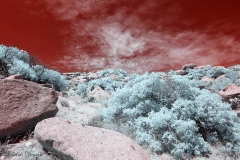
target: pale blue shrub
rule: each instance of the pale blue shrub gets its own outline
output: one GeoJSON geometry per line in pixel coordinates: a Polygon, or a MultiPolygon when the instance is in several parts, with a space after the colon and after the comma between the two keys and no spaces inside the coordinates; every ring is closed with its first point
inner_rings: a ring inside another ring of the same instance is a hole
{"type": "Polygon", "coordinates": [[[217,78],[217,77],[222,75],[226,73],[226,72],[229,70],[223,67],[218,67],[216,68],[212,68],[207,71],[206,76],[210,78],[217,78]]]}
{"type": "Polygon", "coordinates": [[[226,77],[228,77],[232,82],[236,82],[238,79],[239,75],[238,71],[234,71],[233,69],[227,69],[226,74],[225,72],[226,77]]]}
{"type": "Polygon", "coordinates": [[[77,94],[83,97],[86,97],[87,95],[87,91],[88,87],[87,84],[83,83],[81,84],[79,84],[76,91],[77,94]]]}
{"type": "Polygon", "coordinates": [[[232,83],[232,80],[226,77],[219,77],[219,79],[218,77],[210,87],[209,85],[209,88],[218,92],[219,91],[226,87],[228,85],[232,83]]]}
{"type": "Polygon", "coordinates": [[[52,70],[45,70],[42,74],[39,80],[41,82],[45,83],[49,83],[53,85],[56,90],[61,90],[61,91],[66,89],[69,84],[68,83],[65,79],[66,78],[59,73],[59,72],[52,70]]]}
{"type": "Polygon", "coordinates": [[[111,74],[113,74],[117,75],[121,78],[123,78],[127,76],[126,70],[125,72],[123,69],[105,69],[107,70],[103,70],[99,73],[99,77],[106,77],[111,74]]]}
{"type": "Polygon", "coordinates": [[[88,82],[88,86],[92,86],[93,85],[94,87],[98,86],[102,88],[104,90],[110,93],[114,92],[118,89],[121,89],[122,88],[122,84],[121,84],[118,82],[109,78],[104,78],[106,79],[95,79],[91,81],[88,82]]]}
{"type": "Polygon", "coordinates": [[[120,90],[114,93],[107,103],[108,107],[100,111],[104,121],[107,125],[111,122],[117,124],[117,123],[128,124],[132,127],[136,134],[137,142],[142,145],[148,145],[154,152],[159,153],[167,152],[178,158],[182,158],[185,156],[197,156],[209,153],[209,143],[213,143],[218,140],[225,145],[226,150],[236,155],[240,154],[239,146],[240,144],[240,125],[239,120],[235,112],[232,112],[230,105],[222,102],[218,95],[211,92],[205,89],[199,90],[194,83],[194,80],[188,80],[188,78],[174,75],[165,79],[160,79],[158,74],[154,73],[149,74],[147,73],[141,76],[137,76],[137,75],[120,90]]]}
{"type": "Polygon", "coordinates": [[[46,68],[40,65],[36,65],[31,68],[34,70],[37,80],[40,80],[41,79],[41,75],[47,70],[46,68]]]}
{"type": "Polygon", "coordinates": [[[200,80],[203,76],[205,76],[207,72],[211,69],[211,66],[209,65],[204,68],[196,69],[189,69],[188,72],[187,77],[190,79],[200,80]]]}
{"type": "Polygon", "coordinates": [[[204,76],[206,76],[210,78],[217,78],[219,76],[224,74],[228,72],[229,70],[223,67],[212,68],[209,64],[208,66],[204,67],[206,68],[194,69],[187,70],[189,71],[187,75],[189,79],[194,79],[199,80],[204,76]]]}
{"type": "Polygon", "coordinates": [[[219,92],[217,91],[221,90],[231,83],[235,83],[238,79],[238,72],[233,70],[234,69],[227,69],[223,67],[213,68],[210,67],[212,66],[207,66],[206,68],[196,69],[190,69],[188,75],[186,76],[190,79],[200,80],[202,77],[206,76],[210,78],[217,78],[214,82],[203,82],[199,81],[195,83],[202,86],[204,86],[204,88],[209,89],[214,92],[219,92]],[[218,76],[225,74],[225,77],[220,77],[218,76]]]}
{"type": "Polygon", "coordinates": [[[10,75],[17,74],[21,74],[23,78],[31,81],[35,81],[36,79],[36,75],[33,69],[29,67],[29,64],[25,63],[24,62],[19,60],[15,58],[12,61],[13,64],[10,67],[8,71],[10,75]]]}
{"type": "Polygon", "coordinates": [[[235,83],[236,86],[240,87],[240,79],[238,79],[235,83]]]}
{"type": "Polygon", "coordinates": [[[46,69],[43,66],[39,65],[33,65],[30,59],[29,55],[26,51],[20,50],[16,47],[7,47],[3,45],[0,45],[0,61],[6,64],[8,68],[8,72],[10,75],[17,74],[22,74],[23,78],[27,80],[33,81],[39,83],[50,83],[54,85],[55,89],[60,90],[65,90],[68,84],[68,83],[63,76],[59,73],[55,71],[46,69]]]}
{"type": "Polygon", "coordinates": [[[111,94],[117,90],[117,89],[121,89],[123,86],[122,84],[117,81],[113,80],[109,78],[104,78],[106,79],[95,79],[90,81],[86,83],[79,84],[76,91],[75,91],[77,94],[83,96],[81,97],[86,97],[88,92],[89,92],[91,87],[93,86],[95,88],[97,86],[101,87],[102,89],[111,94]]]}

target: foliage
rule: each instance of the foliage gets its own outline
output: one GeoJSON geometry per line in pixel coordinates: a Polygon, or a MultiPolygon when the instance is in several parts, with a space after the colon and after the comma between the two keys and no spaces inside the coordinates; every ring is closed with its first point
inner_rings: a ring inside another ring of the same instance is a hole
{"type": "Polygon", "coordinates": [[[30,67],[28,63],[24,63],[24,62],[19,60],[15,58],[13,58],[12,63],[12,64],[9,69],[8,71],[10,75],[12,75],[20,73],[24,79],[31,80],[31,81],[35,81],[36,79],[36,75],[33,69],[31,68],[30,67]]]}
{"type": "Polygon", "coordinates": [[[210,82],[206,82],[198,81],[197,83],[205,88],[209,89],[215,92],[217,92],[221,90],[225,87],[231,83],[235,83],[238,84],[238,79],[239,73],[231,68],[228,69],[223,67],[217,67],[213,68],[210,66],[206,66],[208,67],[197,69],[190,69],[188,75],[186,76],[190,79],[200,80],[205,76],[209,78],[214,78],[214,81],[210,82]]]}
{"type": "Polygon", "coordinates": [[[86,97],[88,92],[89,92],[92,86],[95,88],[97,86],[101,87],[104,90],[111,94],[117,90],[117,89],[121,89],[123,86],[122,84],[117,81],[111,79],[107,77],[108,78],[102,79],[95,79],[90,81],[86,83],[79,84],[76,91],[77,94],[83,96],[81,97],[86,97]]]}
{"type": "Polygon", "coordinates": [[[226,87],[228,85],[232,83],[231,79],[228,78],[224,76],[217,78],[212,85],[209,86],[209,88],[218,92],[219,91],[226,87]]]}
{"type": "Polygon", "coordinates": [[[87,95],[87,93],[88,85],[84,83],[80,84],[79,84],[76,91],[77,94],[83,97],[86,97],[87,95]]]}
{"type": "MultiPolygon", "coordinates": [[[[175,75],[171,73],[167,74],[165,79],[160,79],[159,74],[155,73],[149,74],[147,73],[141,76],[137,76],[127,83],[121,90],[117,90],[108,101],[108,108],[104,108],[100,112],[106,125],[110,122],[115,123],[129,124],[135,132],[138,143],[142,145],[148,145],[154,152],[159,153],[167,152],[178,158],[182,158],[185,156],[195,156],[204,155],[210,152],[208,143],[213,143],[218,140],[226,146],[225,149],[231,153],[239,155],[240,140],[239,133],[240,129],[239,120],[235,112],[232,112],[229,104],[222,102],[219,96],[205,89],[200,90],[196,85],[195,80],[189,80],[188,78],[175,75]]],[[[218,75],[219,71],[216,72],[218,73],[208,72],[208,75],[218,75]]]]}
{"type": "Polygon", "coordinates": [[[42,74],[39,79],[39,81],[45,83],[49,83],[53,85],[56,90],[65,90],[68,85],[68,82],[66,81],[64,76],[60,76],[62,75],[58,72],[53,70],[47,70],[49,69],[45,70],[42,74]]]}
{"type": "Polygon", "coordinates": [[[107,70],[103,70],[99,73],[99,77],[106,77],[111,74],[113,74],[117,75],[121,78],[123,78],[127,76],[126,70],[125,72],[123,69],[105,69],[107,70]]]}
{"type": "Polygon", "coordinates": [[[22,75],[24,79],[32,81],[39,83],[49,83],[53,84],[54,88],[57,90],[65,90],[68,85],[68,83],[62,75],[56,71],[46,69],[44,66],[38,64],[37,65],[38,61],[34,56],[28,54],[26,51],[20,50],[16,47],[9,47],[2,45],[0,45],[0,62],[5,65],[7,71],[6,72],[10,75],[16,74],[20,74],[22,75]]]}

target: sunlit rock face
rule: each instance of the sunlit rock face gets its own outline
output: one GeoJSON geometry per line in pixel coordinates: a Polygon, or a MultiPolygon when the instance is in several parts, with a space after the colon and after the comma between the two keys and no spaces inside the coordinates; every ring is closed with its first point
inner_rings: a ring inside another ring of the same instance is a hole
{"type": "Polygon", "coordinates": [[[54,90],[50,88],[44,87],[36,83],[28,81],[21,79],[15,79],[20,75],[16,75],[14,79],[14,76],[0,80],[0,115],[1,119],[0,124],[0,138],[5,138],[9,136],[14,136],[25,133],[30,129],[34,128],[37,123],[42,120],[46,118],[54,117],[57,113],[58,109],[56,105],[58,98],[58,94],[54,90]]]}
{"type": "Polygon", "coordinates": [[[146,1],[136,0],[115,0],[107,1],[97,0],[93,1],[79,0],[59,0],[51,1],[45,0],[41,1],[31,0],[24,2],[13,0],[2,2],[0,7],[1,19],[0,23],[1,27],[0,34],[1,43],[5,45],[15,45],[22,49],[26,50],[31,54],[37,55],[45,63],[49,66],[62,72],[73,72],[77,71],[86,72],[95,71],[108,68],[121,68],[129,72],[143,73],[147,71],[166,71],[172,69],[177,70],[184,64],[193,63],[199,65],[207,65],[205,64],[228,66],[236,64],[240,62],[238,57],[239,53],[240,26],[238,10],[240,3],[235,0],[212,2],[197,0],[193,2],[184,0],[150,0],[146,1]]]}

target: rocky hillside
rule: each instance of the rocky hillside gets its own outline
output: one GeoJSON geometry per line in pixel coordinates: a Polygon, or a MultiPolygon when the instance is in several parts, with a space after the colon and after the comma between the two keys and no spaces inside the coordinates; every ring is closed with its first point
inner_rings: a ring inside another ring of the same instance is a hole
{"type": "Polygon", "coordinates": [[[240,140],[239,136],[240,126],[239,118],[240,96],[240,65],[225,68],[220,66],[213,67],[209,66],[199,66],[191,64],[182,66],[182,70],[166,72],[146,73],[142,75],[134,74],[127,74],[123,69],[115,70],[111,69],[99,71],[95,73],[68,73],[62,74],[68,82],[68,87],[63,91],[56,90],[51,83],[43,84],[24,79],[22,75],[18,74],[10,76],[1,75],[0,84],[0,136],[1,140],[0,151],[0,160],[10,159],[19,160],[24,159],[28,160],[37,159],[47,160],[58,159],[74,160],[119,159],[145,160],[152,159],[237,159],[239,154],[240,140]]]}

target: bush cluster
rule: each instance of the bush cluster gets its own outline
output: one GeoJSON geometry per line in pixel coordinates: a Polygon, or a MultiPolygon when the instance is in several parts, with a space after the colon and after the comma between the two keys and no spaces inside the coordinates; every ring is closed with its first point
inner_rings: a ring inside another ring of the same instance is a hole
{"type": "Polygon", "coordinates": [[[4,68],[3,68],[8,75],[20,74],[22,75],[24,79],[32,81],[39,83],[49,83],[53,85],[56,90],[65,90],[68,85],[68,83],[65,79],[59,72],[52,70],[47,69],[43,66],[37,63],[37,59],[33,56],[28,54],[26,51],[20,50],[16,47],[9,47],[2,45],[0,45],[0,62],[4,68]]]}
{"type": "MultiPolygon", "coordinates": [[[[186,77],[176,75],[169,73],[165,78],[161,79],[157,73],[153,73],[149,74],[139,75],[132,76],[131,80],[120,90],[117,90],[107,102],[108,108],[105,108],[100,111],[105,124],[116,123],[129,124],[136,134],[136,139],[138,143],[145,146],[146,145],[156,153],[160,153],[167,152],[178,158],[182,158],[185,156],[198,156],[210,153],[209,144],[219,141],[225,146],[225,150],[231,154],[240,155],[240,139],[239,135],[240,131],[240,124],[236,113],[232,111],[230,105],[227,103],[222,102],[218,95],[211,92],[205,89],[200,90],[196,85],[196,80],[190,80],[186,77]]],[[[223,74],[219,71],[215,71],[218,73],[208,72],[211,77],[223,74]]]]}
{"type": "Polygon", "coordinates": [[[81,97],[86,97],[90,91],[90,90],[93,86],[95,88],[97,86],[101,87],[104,90],[111,94],[117,90],[117,89],[121,89],[123,86],[122,84],[117,81],[111,79],[107,77],[108,78],[102,79],[95,79],[90,81],[86,83],[82,83],[77,86],[76,94],[77,92],[77,94],[83,96],[81,97]]]}
{"type": "Polygon", "coordinates": [[[127,76],[127,72],[122,69],[107,69],[105,70],[101,70],[99,74],[99,77],[106,77],[111,74],[113,74],[117,75],[121,78],[123,78],[127,76]]]}
{"type": "Polygon", "coordinates": [[[211,82],[204,82],[198,81],[197,83],[207,89],[217,92],[221,90],[225,87],[231,83],[236,83],[234,84],[239,85],[239,81],[238,79],[239,75],[237,71],[234,71],[233,67],[228,69],[223,67],[212,68],[209,64],[207,67],[198,69],[192,69],[188,70],[188,74],[187,76],[189,79],[200,80],[205,76],[205,77],[212,78],[215,80],[211,82]]]}

